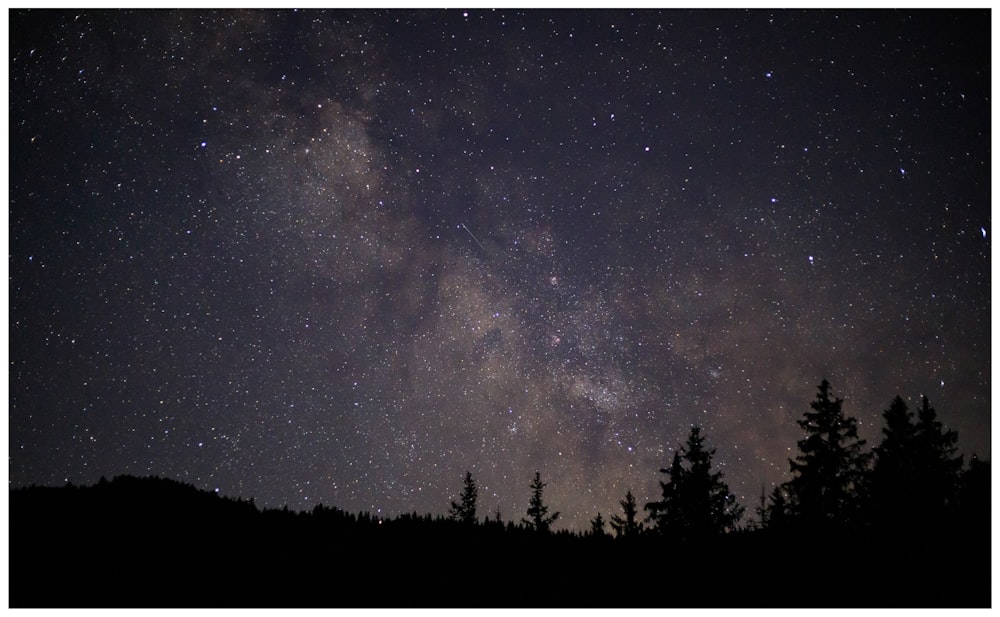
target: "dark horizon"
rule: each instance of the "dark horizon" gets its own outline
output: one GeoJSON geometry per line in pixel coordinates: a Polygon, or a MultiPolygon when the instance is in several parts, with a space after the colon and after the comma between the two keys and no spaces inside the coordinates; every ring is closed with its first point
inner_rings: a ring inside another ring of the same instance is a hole
{"type": "MultiPolygon", "coordinates": [[[[372,509],[351,511],[343,508],[338,504],[318,502],[307,508],[295,508],[286,503],[259,506],[261,512],[269,510],[306,514],[312,513],[324,508],[339,511],[354,517],[368,517],[372,520],[390,520],[394,518],[414,516],[442,519],[458,506],[454,499],[462,499],[461,486],[456,485],[449,502],[442,503],[440,508],[428,511],[419,511],[415,510],[392,513],[386,512],[376,504],[372,509]]],[[[145,476],[136,476],[128,474],[110,476],[102,475],[96,483],[79,485],[68,480],[64,485],[44,484],[32,484],[8,487],[12,490],[56,489],[61,488],[74,489],[106,486],[108,482],[115,483],[121,481],[147,480],[177,483],[222,497],[226,500],[250,504],[258,508],[258,497],[253,495],[226,495],[219,490],[209,491],[191,484],[170,477],[153,474],[145,476]]],[[[738,497],[734,501],[735,506],[741,511],[732,521],[731,531],[752,532],[766,526],[765,511],[773,507],[773,493],[774,489],[787,490],[790,483],[786,482],[768,489],[762,483],[762,492],[753,501],[741,501],[738,497]]],[[[986,473],[988,477],[991,462],[974,454],[970,456],[957,449],[958,434],[940,425],[940,430],[946,435],[951,435],[953,452],[941,454],[947,458],[954,457],[952,473],[957,475],[947,482],[957,487],[965,482],[962,477],[972,477],[974,482],[981,482],[979,474],[986,473]]],[[[874,444],[860,439],[860,453],[869,459],[864,465],[863,474],[870,477],[878,468],[880,450],[886,447],[888,434],[885,432],[892,430],[886,415],[888,411],[884,409],[881,427],[882,439],[874,444]]],[[[486,510],[478,509],[478,516],[473,516],[472,520],[477,523],[502,522],[506,525],[519,525],[528,521],[523,517],[528,512],[519,512],[507,513],[506,518],[499,509],[486,510]]],[[[636,521],[647,531],[651,531],[655,516],[650,507],[652,502],[645,502],[645,506],[638,509],[636,521]]],[[[570,528],[556,524],[552,525],[552,531],[567,532],[586,536],[591,531],[594,522],[593,515],[584,527],[570,528]]],[[[600,511],[595,514],[608,523],[617,514],[614,505],[609,511],[600,511]]],[[[710,453],[710,460],[724,458],[711,441],[705,447],[710,453]]],[[[915,520],[923,520],[918,508],[909,510],[906,516],[915,520]]],[[[916,422],[919,410],[906,408],[904,402],[904,408],[910,416],[910,423],[916,422]]],[[[660,467],[656,476],[658,486],[666,480],[663,475],[668,469],[660,467]]],[[[466,487],[471,482],[474,487],[479,488],[471,472],[466,471],[466,487]]],[[[678,444],[671,450],[681,454],[685,453],[689,444],[678,444]]],[[[719,481],[728,486],[725,474],[716,468],[712,468],[712,473],[719,473],[719,481]]],[[[568,514],[570,519],[577,520],[581,514],[559,510],[559,515],[568,514]]],[[[796,460],[801,452],[793,451],[788,461],[796,460]]],[[[985,489],[989,491],[989,481],[985,487],[977,483],[975,490],[985,489]]],[[[856,422],[856,418],[846,414],[846,422],[856,422]]],[[[691,428],[697,435],[701,430],[701,426],[696,425],[691,428]]],[[[920,486],[924,485],[925,480],[919,477],[915,479],[920,486]]],[[[800,473],[791,473],[789,479],[800,477],[800,473]]],[[[477,501],[478,491],[474,490],[473,502],[477,501]]],[[[540,472],[536,471],[536,482],[540,481],[540,472]]],[[[626,492],[631,496],[633,490],[629,488],[626,492]]],[[[624,506],[624,502],[618,501],[619,507],[624,506]]],[[[801,439],[796,446],[802,447],[801,439]]],[[[910,500],[915,495],[906,495],[910,500]]],[[[556,507],[559,504],[546,504],[556,507]]],[[[824,380],[823,385],[830,385],[824,380]]],[[[553,520],[558,521],[558,515],[553,520]]]]}
{"type": "Polygon", "coordinates": [[[883,412],[897,394],[914,410],[926,394],[965,456],[991,460],[990,10],[32,10],[11,9],[10,16],[9,486],[92,484],[105,475],[161,476],[270,507],[309,511],[317,502],[386,515],[446,510],[468,470],[478,479],[482,507],[513,519],[526,512],[532,473],[541,471],[552,505],[564,512],[553,528],[583,530],[595,513],[614,513],[628,489],[641,505],[658,497],[660,473],[695,424],[704,428],[729,487],[751,515],[760,495],[787,481],[801,417],[826,378],[870,447],[880,442],[883,412]]]}
{"type": "MultiPolygon", "coordinates": [[[[715,516],[698,506],[699,479],[675,491],[664,489],[664,495],[683,495],[687,505],[674,501],[668,509],[681,508],[660,521],[636,524],[632,499],[621,501],[625,517],[610,516],[613,533],[597,523],[585,533],[551,532],[537,525],[546,515],[518,522],[464,517],[465,508],[477,509],[474,482],[467,474],[467,488],[448,517],[414,513],[382,518],[320,505],[305,513],[259,507],[252,501],[236,500],[169,479],[122,476],[87,487],[11,489],[11,607],[100,607],[158,608],[325,607],[632,608],[647,607],[952,608],[990,606],[990,569],[989,466],[974,466],[945,491],[955,500],[933,514],[922,516],[911,499],[933,503],[915,493],[892,509],[907,515],[886,517],[877,497],[862,508],[861,526],[837,518],[832,525],[799,525],[772,508],[765,526],[728,530],[701,526],[715,516]],[[627,568],[630,585],[578,584],[619,565],[627,568]],[[513,564],[544,565],[533,579],[510,585],[513,564]],[[912,572],[921,573],[921,586],[912,586],[912,572]],[[729,567],[750,562],[751,568],[729,567]]],[[[894,501],[900,493],[892,489],[882,497],[894,501]]],[[[543,505],[541,491],[532,504],[543,505]]]]}

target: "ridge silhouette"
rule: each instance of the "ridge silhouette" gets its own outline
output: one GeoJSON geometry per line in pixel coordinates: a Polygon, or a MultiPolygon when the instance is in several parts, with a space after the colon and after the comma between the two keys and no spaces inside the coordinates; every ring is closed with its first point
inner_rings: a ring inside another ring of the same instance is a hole
{"type": "Polygon", "coordinates": [[[761,520],[740,525],[743,510],[712,466],[705,435],[696,426],[666,472],[662,501],[646,505],[651,517],[643,523],[631,489],[619,503],[624,515],[611,515],[612,536],[599,512],[585,531],[551,530],[555,518],[542,498],[541,473],[535,472],[527,517],[518,522],[500,520],[499,513],[477,518],[475,479],[467,471],[458,502],[452,501],[449,515],[408,513],[388,518],[319,504],[309,511],[257,507],[253,499],[230,498],[167,478],[120,476],[88,486],[10,488],[10,603],[12,607],[186,608],[305,607],[388,608],[437,607],[475,608],[840,607],[990,607],[990,465],[972,455],[966,468],[955,446],[957,434],[944,428],[925,397],[915,419],[898,396],[886,410],[882,441],[870,453],[862,451],[841,404],[825,380],[800,425],[806,434],[790,464],[792,479],[774,489],[758,510],[761,520]],[[621,585],[615,572],[627,572],[621,585]]]}

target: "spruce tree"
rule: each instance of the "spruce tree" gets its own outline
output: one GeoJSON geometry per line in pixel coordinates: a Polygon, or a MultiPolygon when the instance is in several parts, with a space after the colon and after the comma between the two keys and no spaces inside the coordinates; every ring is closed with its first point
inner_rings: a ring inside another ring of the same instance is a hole
{"type": "Polygon", "coordinates": [[[668,474],[668,482],[660,481],[662,496],[660,501],[647,503],[644,508],[649,512],[648,519],[651,523],[654,530],[663,535],[668,535],[672,532],[678,532],[684,528],[683,515],[684,509],[680,499],[680,487],[684,481],[685,470],[682,464],[681,451],[675,451],[670,468],[660,468],[660,473],[668,474]]]}
{"type": "Polygon", "coordinates": [[[884,527],[907,527],[941,523],[937,520],[956,500],[963,462],[957,454],[957,433],[946,430],[936,417],[936,411],[930,405],[926,396],[922,397],[916,423],[901,398],[897,396],[884,414],[883,440],[875,449],[875,461],[871,481],[871,505],[873,521],[884,527]]]}
{"type": "Polygon", "coordinates": [[[662,501],[646,504],[655,530],[662,534],[685,538],[700,538],[717,535],[734,529],[744,511],[722,479],[722,472],[712,472],[712,459],[716,450],[705,448],[699,427],[695,426],[691,430],[685,446],[675,454],[670,468],[659,470],[669,475],[669,481],[665,483],[661,481],[662,501]]]}
{"type": "Polygon", "coordinates": [[[923,396],[917,418],[914,434],[915,447],[914,464],[922,490],[918,506],[928,519],[939,515],[956,501],[963,468],[963,457],[957,454],[957,433],[951,430],[947,430],[937,418],[935,409],[930,406],[928,398],[923,396]]]}
{"type": "Polygon", "coordinates": [[[788,528],[790,513],[790,507],[787,495],[787,485],[779,485],[774,488],[769,496],[767,505],[763,507],[762,520],[762,525],[766,530],[775,531],[782,531],[788,528]]]}
{"type": "Polygon", "coordinates": [[[607,535],[604,528],[605,522],[600,512],[598,512],[594,518],[590,522],[591,526],[590,533],[591,536],[600,537],[607,535]]]}
{"type": "Polygon", "coordinates": [[[532,492],[532,496],[529,501],[529,507],[526,513],[529,518],[522,518],[522,522],[530,528],[543,533],[548,532],[551,525],[558,517],[560,512],[556,512],[548,516],[548,507],[544,504],[542,496],[543,489],[546,485],[540,480],[540,474],[537,470],[531,485],[532,492]]]}
{"type": "Polygon", "coordinates": [[[871,475],[870,490],[872,520],[881,526],[897,525],[905,521],[907,512],[912,508],[920,490],[915,464],[915,427],[912,420],[913,415],[902,398],[897,395],[883,414],[885,424],[882,429],[883,439],[874,450],[874,464],[871,475]]]}
{"type": "Polygon", "coordinates": [[[463,489],[461,496],[461,503],[451,502],[451,507],[449,511],[449,516],[452,520],[456,520],[465,523],[473,523],[478,522],[476,518],[478,490],[471,473],[467,471],[464,482],[463,489]]]}
{"type": "Polygon", "coordinates": [[[797,522],[813,529],[845,526],[857,522],[860,502],[860,492],[867,468],[868,456],[861,449],[865,442],[858,437],[856,419],[844,415],[842,407],[843,399],[832,397],[829,382],[824,379],[820,385],[816,400],[810,403],[810,409],[798,423],[807,436],[798,442],[799,455],[789,461],[794,476],[786,485],[789,493],[791,510],[797,522]]]}
{"type": "Polygon", "coordinates": [[[915,428],[913,421],[913,415],[901,397],[897,395],[883,413],[885,424],[882,430],[883,440],[875,449],[876,466],[891,466],[906,469],[912,465],[911,459],[915,428]]]}
{"type": "Polygon", "coordinates": [[[981,461],[974,453],[970,458],[968,468],[963,471],[960,478],[960,484],[955,511],[965,532],[981,533],[985,537],[989,537],[991,525],[991,466],[989,462],[981,461]]]}
{"type": "Polygon", "coordinates": [[[637,505],[635,499],[630,490],[628,490],[625,499],[619,502],[623,509],[624,518],[617,515],[612,516],[610,523],[616,534],[616,537],[623,538],[627,538],[637,536],[641,534],[643,530],[643,526],[642,522],[636,520],[637,510],[637,505]]]}

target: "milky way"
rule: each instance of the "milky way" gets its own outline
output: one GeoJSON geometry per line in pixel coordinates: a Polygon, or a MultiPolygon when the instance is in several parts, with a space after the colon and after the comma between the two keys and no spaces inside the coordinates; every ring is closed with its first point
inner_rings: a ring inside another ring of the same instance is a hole
{"type": "Polygon", "coordinates": [[[717,466],[749,512],[765,489],[787,479],[802,416],[822,379],[828,378],[871,446],[878,442],[882,412],[897,393],[913,406],[926,393],[966,455],[990,456],[990,47],[988,11],[217,11],[13,11],[10,16],[9,468],[11,485],[86,483],[121,474],[166,476],[269,506],[309,509],[317,503],[376,513],[446,512],[468,469],[479,484],[480,511],[517,521],[527,510],[532,475],[541,471],[547,504],[563,513],[556,528],[582,529],[598,511],[607,518],[630,488],[640,504],[658,497],[660,474],[693,425],[701,425],[717,466]]]}

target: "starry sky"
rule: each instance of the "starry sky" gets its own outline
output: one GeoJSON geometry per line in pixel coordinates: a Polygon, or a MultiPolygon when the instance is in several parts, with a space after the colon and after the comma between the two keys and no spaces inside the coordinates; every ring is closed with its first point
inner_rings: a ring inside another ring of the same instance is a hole
{"type": "Polygon", "coordinates": [[[352,511],[446,513],[468,469],[479,484],[479,512],[518,521],[526,512],[533,473],[541,471],[548,506],[563,513],[555,529],[584,529],[595,513],[613,514],[629,488],[641,504],[659,497],[659,471],[698,424],[729,486],[751,514],[762,490],[788,479],[802,416],[825,377],[872,447],[879,440],[882,412],[897,393],[913,407],[925,393],[966,456],[990,457],[990,17],[988,11],[744,10],[369,10],[11,11],[9,18],[9,480],[11,485],[85,483],[122,474],[166,476],[266,506],[310,509],[319,502],[352,511]]]}

